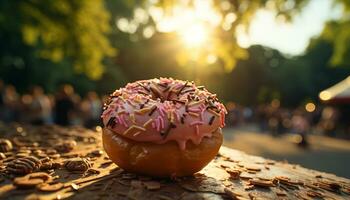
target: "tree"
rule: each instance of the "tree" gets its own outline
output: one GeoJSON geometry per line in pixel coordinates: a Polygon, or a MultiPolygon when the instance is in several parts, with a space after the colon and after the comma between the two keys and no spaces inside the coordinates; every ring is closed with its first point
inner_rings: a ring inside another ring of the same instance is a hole
{"type": "Polygon", "coordinates": [[[320,37],[320,39],[324,40],[324,41],[329,43],[334,49],[334,51],[331,58],[330,58],[329,62],[332,66],[339,67],[346,67],[350,68],[350,19],[346,20],[334,21],[331,21],[326,24],[320,37]]]}
{"type": "MultiPolygon", "coordinates": [[[[68,0],[56,1],[46,1],[24,0],[22,1],[1,1],[0,6],[0,40],[2,44],[0,61],[3,68],[21,66],[22,69],[26,69],[30,71],[37,64],[54,66],[59,67],[65,65],[73,66],[75,71],[79,73],[84,73],[89,77],[93,79],[100,78],[104,69],[102,60],[106,57],[115,55],[116,51],[110,44],[106,36],[110,31],[110,16],[104,6],[104,1],[100,0],[92,1],[72,1],[68,0]]],[[[47,71],[44,66],[40,66],[43,71],[47,71]]]]}
{"type": "MultiPolygon", "coordinates": [[[[148,10],[160,9],[162,13],[171,12],[178,2],[160,1],[156,4],[151,4],[147,1],[140,1],[136,5],[117,2],[118,5],[108,6],[116,19],[117,26],[111,40],[117,44],[120,50],[120,55],[117,62],[119,67],[126,75],[128,80],[134,80],[152,77],[165,76],[173,76],[177,78],[183,78],[193,79],[192,75],[195,67],[197,75],[201,77],[203,83],[212,91],[216,91],[221,98],[228,100],[232,100],[245,105],[255,105],[259,103],[268,102],[275,98],[279,98],[284,106],[297,106],[307,100],[317,101],[319,91],[344,78],[348,71],[340,69],[332,69],[327,63],[334,52],[332,44],[321,41],[311,42],[310,46],[304,56],[288,57],[273,49],[260,46],[253,46],[247,49],[239,47],[235,38],[236,31],[243,26],[247,27],[252,16],[259,8],[267,8],[276,12],[278,19],[292,20],[292,16],[299,12],[308,1],[253,1],[225,1],[230,9],[225,11],[222,1],[212,1],[215,9],[222,15],[220,26],[214,27],[214,42],[210,42],[200,49],[200,55],[195,51],[197,58],[193,59],[193,49],[184,48],[177,40],[179,36],[176,31],[166,32],[156,29],[160,22],[148,10]],[[228,15],[237,17],[227,28],[224,20],[228,15]],[[208,55],[214,55],[219,58],[213,63],[206,63],[208,55]],[[151,26],[155,31],[150,39],[145,32],[151,26]],[[144,21],[137,18],[140,13],[145,14],[144,21]],[[240,9],[241,6],[249,8],[240,9]],[[119,9],[125,11],[119,13],[119,9]],[[211,49],[216,50],[211,53],[211,49]]],[[[191,7],[195,1],[191,1],[187,6],[191,7]]]]}
{"type": "Polygon", "coordinates": [[[325,26],[319,38],[322,41],[328,43],[332,46],[334,50],[329,61],[329,65],[337,67],[350,67],[350,28],[350,1],[346,0],[334,0],[334,3],[342,6],[342,15],[339,19],[328,22],[325,26]]]}
{"type": "MultiPolygon", "coordinates": [[[[246,59],[248,55],[246,50],[238,45],[236,36],[238,31],[243,31],[247,29],[252,18],[258,9],[263,8],[267,8],[273,10],[279,19],[290,20],[309,0],[281,0],[277,1],[257,0],[252,1],[242,0],[213,0],[173,1],[169,0],[151,1],[144,0],[142,1],[125,1],[123,5],[131,12],[119,14],[118,12],[113,12],[113,8],[110,7],[112,13],[117,13],[117,18],[116,23],[120,31],[130,34],[132,40],[140,40],[151,37],[154,32],[169,32],[177,34],[179,37],[191,35],[188,39],[199,40],[190,34],[195,34],[199,32],[199,37],[206,32],[208,38],[205,42],[204,46],[192,46],[183,48],[179,48],[174,56],[179,64],[183,66],[192,64],[203,66],[213,62],[218,62],[225,72],[230,72],[240,59],[246,59]],[[170,27],[174,24],[179,24],[183,27],[170,27]],[[129,9],[133,7],[136,9],[129,9]]],[[[178,41],[167,41],[174,43],[179,42],[178,41]]]]}
{"type": "MultiPolygon", "coordinates": [[[[257,45],[249,47],[247,50],[250,55],[248,59],[239,61],[234,69],[229,73],[220,76],[216,76],[215,81],[220,82],[220,86],[214,90],[218,92],[223,99],[228,100],[232,100],[240,104],[253,106],[262,103],[269,103],[273,99],[278,98],[283,106],[292,107],[302,105],[307,101],[317,102],[319,92],[344,79],[350,74],[350,68],[332,68],[329,61],[334,51],[332,44],[321,38],[314,38],[311,42],[304,55],[288,57],[273,49],[257,45]]],[[[210,79],[207,81],[212,83],[210,79]]]]}

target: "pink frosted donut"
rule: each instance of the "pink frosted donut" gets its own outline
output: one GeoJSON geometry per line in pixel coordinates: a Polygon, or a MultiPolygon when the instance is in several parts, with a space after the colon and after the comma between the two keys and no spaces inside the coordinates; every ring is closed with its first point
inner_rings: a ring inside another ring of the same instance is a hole
{"type": "MultiPolygon", "coordinates": [[[[180,151],[185,151],[190,140],[195,146],[200,144],[204,138],[211,138],[214,132],[219,132],[221,135],[221,129],[224,125],[226,110],[223,104],[219,102],[215,94],[210,93],[202,86],[197,86],[192,82],[177,80],[170,78],[161,78],[159,79],[142,80],[127,84],[126,87],[118,89],[111,95],[109,100],[105,105],[102,116],[105,132],[112,134],[111,137],[116,136],[128,141],[139,142],[146,144],[162,145],[166,143],[176,142],[180,151]]],[[[113,151],[113,147],[109,147],[104,143],[106,151],[113,151]]],[[[121,161],[115,161],[118,165],[121,161]]]]}

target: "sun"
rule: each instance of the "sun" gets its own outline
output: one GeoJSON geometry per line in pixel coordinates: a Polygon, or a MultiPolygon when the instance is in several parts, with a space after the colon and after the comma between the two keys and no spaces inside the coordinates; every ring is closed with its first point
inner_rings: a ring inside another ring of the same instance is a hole
{"type": "Polygon", "coordinates": [[[189,49],[196,48],[200,48],[210,41],[213,36],[213,33],[216,28],[220,26],[222,18],[221,14],[214,9],[213,0],[193,0],[193,4],[190,5],[184,1],[180,1],[169,10],[166,12],[161,11],[154,8],[149,10],[151,16],[154,16],[156,28],[159,32],[172,32],[177,34],[179,40],[185,48],[189,49]]]}
{"type": "Polygon", "coordinates": [[[206,28],[203,24],[199,23],[194,23],[186,29],[184,29],[180,31],[178,31],[178,35],[179,34],[181,39],[185,46],[189,47],[190,48],[200,47],[204,45],[208,40],[208,32],[206,28]]]}

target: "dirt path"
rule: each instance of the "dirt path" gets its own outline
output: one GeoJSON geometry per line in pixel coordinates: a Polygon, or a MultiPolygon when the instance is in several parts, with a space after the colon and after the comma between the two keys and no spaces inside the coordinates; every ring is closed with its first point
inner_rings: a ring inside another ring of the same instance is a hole
{"type": "Polygon", "coordinates": [[[322,171],[333,173],[340,176],[350,178],[350,141],[341,140],[317,135],[313,135],[309,136],[310,147],[307,149],[303,149],[297,146],[294,142],[298,139],[292,134],[288,134],[278,137],[273,137],[268,134],[260,133],[256,131],[252,130],[235,129],[229,128],[231,129],[224,129],[224,139],[225,137],[224,145],[233,148],[244,151],[249,154],[261,156],[277,160],[286,160],[291,163],[299,164],[305,167],[322,171]]]}

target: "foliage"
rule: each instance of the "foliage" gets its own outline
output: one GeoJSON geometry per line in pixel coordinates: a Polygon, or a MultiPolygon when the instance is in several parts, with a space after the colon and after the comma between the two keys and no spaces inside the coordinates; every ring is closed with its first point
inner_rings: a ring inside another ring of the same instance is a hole
{"type": "Polygon", "coordinates": [[[287,57],[275,50],[257,45],[247,48],[250,56],[247,60],[237,62],[237,66],[231,73],[224,75],[222,79],[215,79],[221,82],[219,95],[227,100],[232,100],[244,105],[256,105],[262,103],[268,103],[276,98],[280,100],[283,106],[298,106],[307,100],[317,102],[319,92],[344,79],[350,72],[350,68],[331,68],[328,62],[333,53],[332,45],[323,40],[314,40],[304,55],[291,58],[287,57]]]}
{"type": "MultiPolygon", "coordinates": [[[[128,26],[136,27],[131,30],[127,28],[119,28],[124,32],[130,33],[134,37],[141,38],[146,29],[151,28],[160,32],[165,31],[160,28],[163,18],[172,17],[179,17],[175,15],[181,15],[181,8],[187,8],[196,11],[197,8],[205,6],[205,2],[209,2],[210,7],[213,9],[213,13],[204,13],[202,17],[200,13],[195,17],[198,17],[197,22],[202,23],[210,30],[209,38],[205,45],[197,48],[179,48],[179,51],[174,55],[180,65],[183,66],[195,63],[198,65],[207,65],[207,57],[214,56],[227,72],[231,71],[239,59],[246,59],[248,55],[245,49],[239,46],[236,37],[238,31],[246,31],[252,18],[259,8],[266,8],[274,11],[279,19],[286,20],[291,20],[292,16],[299,12],[302,7],[309,1],[307,0],[280,0],[276,1],[272,0],[256,0],[252,1],[242,0],[235,0],[231,1],[225,0],[199,1],[201,0],[185,1],[159,0],[161,1],[127,1],[125,5],[135,4],[135,10],[129,10],[132,12],[127,15],[125,13],[117,17],[130,25],[128,26]],[[141,10],[144,12],[146,21],[140,22],[137,12],[141,10]],[[180,9],[180,13],[176,13],[176,9],[180,9]],[[151,14],[156,10],[158,14],[151,14]]],[[[171,31],[176,32],[176,30],[171,31]]]]}
{"type": "Polygon", "coordinates": [[[334,51],[329,61],[332,66],[345,67],[350,67],[350,45],[349,47],[350,41],[350,1],[346,0],[335,0],[333,4],[342,6],[342,15],[340,19],[331,21],[326,24],[323,30],[319,39],[323,40],[327,42],[333,46],[334,51]]]}
{"type": "Polygon", "coordinates": [[[332,21],[327,23],[321,35],[321,38],[329,43],[333,46],[335,51],[334,52],[330,60],[330,62],[333,66],[337,66],[350,67],[350,18],[349,20],[343,21],[332,21]]]}
{"type": "MultiPolygon", "coordinates": [[[[11,44],[17,47],[31,49],[31,55],[39,59],[46,59],[58,64],[65,61],[68,65],[73,65],[76,71],[80,73],[84,72],[91,78],[95,79],[101,77],[104,68],[102,63],[105,56],[115,56],[115,49],[111,47],[106,34],[110,32],[109,15],[105,8],[102,0],[90,1],[72,1],[68,0],[52,1],[22,0],[24,1],[1,1],[0,5],[1,9],[0,14],[0,27],[3,32],[0,39],[6,43],[6,35],[9,35],[16,40],[16,44],[11,44]]],[[[24,56],[16,55],[17,51],[8,57],[19,56],[26,66],[28,61],[24,56]]]]}
{"type": "Polygon", "coordinates": [[[227,101],[235,101],[244,105],[255,105],[259,103],[267,103],[276,98],[280,99],[282,104],[288,106],[297,106],[306,99],[317,101],[318,92],[341,80],[350,73],[348,66],[350,57],[349,37],[349,5],[347,0],[334,0],[337,4],[345,5],[344,15],[340,20],[328,23],[320,36],[311,40],[310,44],[304,55],[293,57],[288,57],[273,49],[256,45],[246,49],[239,46],[237,40],[237,32],[246,30],[254,14],[261,8],[269,9],[275,12],[278,20],[292,20],[294,15],[300,11],[309,0],[232,0],[228,1],[212,0],[212,7],[219,18],[216,24],[203,20],[211,28],[210,37],[201,47],[186,47],[179,39],[179,33],[175,31],[165,31],[159,28],[159,20],[150,10],[157,10],[171,15],[172,10],[178,2],[189,2],[185,6],[194,7],[194,1],[160,1],[140,0],[72,1],[68,0],[52,1],[22,0],[24,1],[0,1],[0,76],[7,83],[15,84],[20,91],[25,91],[33,84],[41,85],[52,93],[60,83],[70,83],[82,94],[90,90],[94,90],[102,94],[106,94],[130,81],[162,76],[193,80],[196,76],[202,78],[198,84],[203,84],[211,91],[217,92],[220,97],[227,101]],[[118,56],[111,59],[103,59],[116,54],[114,49],[118,49],[118,56]],[[330,66],[342,66],[334,69],[330,66]]]}
{"type": "MultiPolygon", "coordinates": [[[[233,100],[246,105],[254,105],[268,102],[277,97],[285,106],[297,106],[306,99],[317,101],[319,92],[344,78],[350,71],[343,69],[330,69],[328,62],[333,54],[333,45],[323,40],[313,40],[304,56],[298,56],[293,58],[287,57],[275,50],[259,46],[255,46],[243,50],[237,43],[236,36],[237,30],[247,28],[252,17],[259,8],[266,8],[275,11],[277,19],[292,20],[293,16],[299,12],[308,1],[214,1],[214,7],[221,16],[220,26],[215,27],[215,36],[200,49],[189,49],[183,48],[183,44],[176,42],[177,33],[155,33],[150,39],[144,38],[143,31],[150,26],[157,28],[157,20],[148,15],[148,23],[137,23],[134,7],[138,9],[142,8],[146,10],[156,7],[163,10],[162,12],[171,12],[174,6],[179,1],[167,1],[163,0],[154,5],[146,1],[137,2],[139,6],[130,6],[130,4],[123,4],[128,12],[119,15],[111,9],[117,19],[128,19],[129,24],[136,23],[137,29],[132,31],[120,29],[116,31],[115,40],[122,35],[119,44],[124,44],[120,46],[121,52],[118,61],[123,72],[128,75],[128,79],[133,80],[161,76],[173,76],[183,78],[193,79],[193,73],[200,77],[205,85],[212,91],[217,91],[218,95],[227,100],[233,100]],[[213,65],[205,62],[209,54],[215,54],[219,59],[213,65]],[[236,18],[229,26],[224,26],[226,16],[233,13],[236,18]],[[229,4],[229,9],[223,9],[225,2],[229,4]],[[126,43],[127,39],[138,42],[126,43]],[[228,74],[223,71],[230,71],[228,74]]],[[[188,6],[194,6],[190,2],[188,6]]],[[[333,34],[332,38],[336,38],[333,34]]]]}

